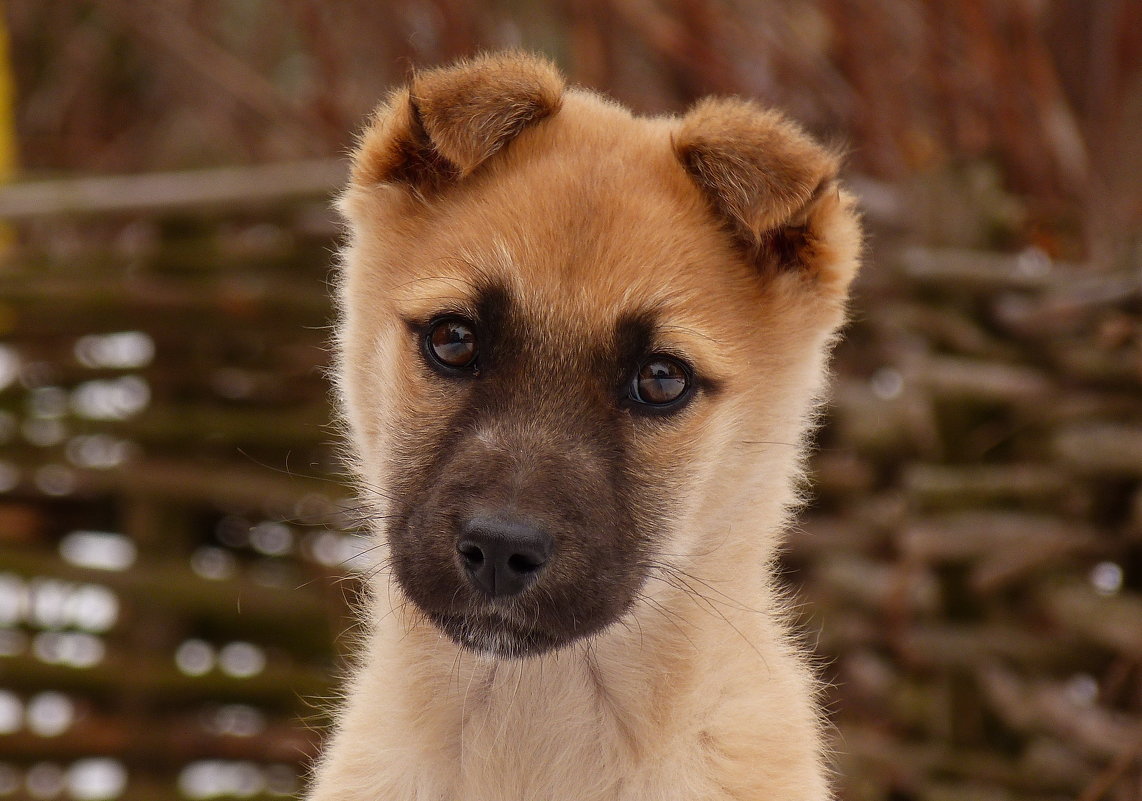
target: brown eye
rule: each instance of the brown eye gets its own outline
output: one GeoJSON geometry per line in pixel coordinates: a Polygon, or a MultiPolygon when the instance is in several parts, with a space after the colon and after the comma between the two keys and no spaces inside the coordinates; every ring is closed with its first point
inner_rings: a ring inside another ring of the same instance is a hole
{"type": "Polygon", "coordinates": [[[685,366],[677,360],[666,356],[653,356],[641,365],[632,383],[631,392],[631,399],[649,406],[669,406],[686,398],[690,385],[690,376],[685,366]]]}
{"type": "Polygon", "coordinates": [[[449,318],[438,321],[430,327],[425,340],[425,350],[430,359],[443,368],[457,370],[469,368],[474,365],[478,352],[477,340],[473,326],[466,321],[458,318],[449,318]]]}

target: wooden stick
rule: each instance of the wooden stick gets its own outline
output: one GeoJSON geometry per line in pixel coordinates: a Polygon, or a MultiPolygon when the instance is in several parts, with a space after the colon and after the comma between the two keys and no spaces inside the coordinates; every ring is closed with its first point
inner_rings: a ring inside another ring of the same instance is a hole
{"type": "Polygon", "coordinates": [[[125,176],[78,178],[0,186],[0,219],[14,220],[67,215],[90,215],[141,212],[156,212],[205,207],[229,207],[328,196],[344,183],[348,170],[342,161],[332,159],[125,176]]]}

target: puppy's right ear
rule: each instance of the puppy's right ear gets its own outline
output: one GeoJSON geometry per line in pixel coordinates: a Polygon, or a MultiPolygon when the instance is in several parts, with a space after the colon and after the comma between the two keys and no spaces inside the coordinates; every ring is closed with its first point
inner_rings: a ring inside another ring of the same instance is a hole
{"type": "Polygon", "coordinates": [[[452,66],[417,73],[408,87],[394,91],[375,113],[354,154],[351,178],[354,185],[365,187],[385,183],[400,183],[420,194],[440,188],[467,175],[515,138],[522,130],[559,110],[565,81],[553,65],[536,56],[521,52],[481,56],[452,66]]]}

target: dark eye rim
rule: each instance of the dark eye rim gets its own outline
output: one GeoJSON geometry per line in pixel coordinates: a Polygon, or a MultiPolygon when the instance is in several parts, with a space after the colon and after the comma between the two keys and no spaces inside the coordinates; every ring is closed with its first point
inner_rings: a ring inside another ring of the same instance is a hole
{"type": "Polygon", "coordinates": [[[679,411],[690,403],[696,393],[697,387],[693,369],[687,361],[671,353],[655,352],[641,359],[625,384],[626,393],[622,400],[623,407],[643,415],[669,415],[679,411]],[[676,398],[665,403],[655,403],[643,400],[638,395],[638,376],[643,366],[652,361],[669,361],[679,366],[685,377],[686,385],[682,393],[676,398]]]}
{"type": "Polygon", "coordinates": [[[431,368],[443,375],[454,377],[470,377],[479,375],[480,371],[480,339],[479,330],[474,321],[460,314],[450,313],[434,317],[426,324],[422,328],[420,339],[421,349],[425,359],[431,368]],[[471,361],[461,366],[452,365],[440,359],[432,345],[432,335],[439,325],[451,322],[459,323],[471,329],[475,335],[477,349],[476,354],[471,361]]]}

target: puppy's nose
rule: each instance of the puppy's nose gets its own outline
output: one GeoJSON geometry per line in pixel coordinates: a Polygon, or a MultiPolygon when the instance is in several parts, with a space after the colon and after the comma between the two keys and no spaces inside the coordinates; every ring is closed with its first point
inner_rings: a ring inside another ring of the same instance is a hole
{"type": "Polygon", "coordinates": [[[471,582],[491,597],[506,597],[518,594],[534,582],[552,554],[553,540],[549,534],[526,523],[491,517],[476,516],[470,519],[462,528],[458,549],[463,566],[471,582]]]}

